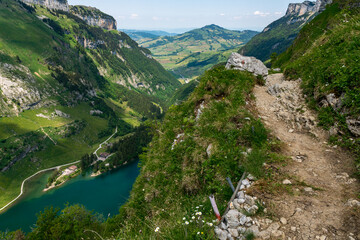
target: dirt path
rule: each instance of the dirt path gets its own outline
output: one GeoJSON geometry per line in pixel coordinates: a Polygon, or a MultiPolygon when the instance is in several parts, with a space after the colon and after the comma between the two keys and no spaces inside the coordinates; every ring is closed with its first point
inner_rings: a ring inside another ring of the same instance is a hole
{"type": "Polygon", "coordinates": [[[317,127],[315,114],[307,109],[300,87],[300,81],[285,81],[282,74],[275,74],[269,76],[266,86],[257,86],[254,91],[256,102],[257,110],[264,123],[286,146],[284,154],[290,156],[293,160],[283,171],[290,176],[289,180],[294,183],[297,179],[313,187],[296,187],[294,196],[285,194],[272,199],[276,213],[287,220],[287,224],[283,225],[281,229],[286,235],[286,239],[360,239],[360,220],[358,215],[353,216],[348,201],[356,198],[355,192],[359,192],[359,185],[357,181],[349,177],[354,169],[352,158],[347,153],[327,144],[327,135],[317,127]],[[316,188],[323,189],[318,192],[316,188]]]}

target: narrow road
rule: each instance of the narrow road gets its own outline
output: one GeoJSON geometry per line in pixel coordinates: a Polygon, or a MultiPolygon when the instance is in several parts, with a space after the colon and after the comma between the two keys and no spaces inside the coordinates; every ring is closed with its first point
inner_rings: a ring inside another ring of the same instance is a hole
{"type": "Polygon", "coordinates": [[[57,145],[57,144],[44,130],[42,126],[41,128],[42,132],[55,144],[53,145],[57,145]]]}
{"type": "Polygon", "coordinates": [[[103,145],[107,143],[118,131],[118,127],[116,127],[115,132],[107,139],[102,143],[101,143],[97,149],[95,150],[93,154],[97,157],[98,160],[99,158],[97,154],[97,152],[101,149],[103,145]]]}
{"type": "Polygon", "coordinates": [[[357,180],[349,177],[354,171],[354,163],[350,154],[327,144],[327,135],[323,130],[317,127],[316,114],[307,108],[300,85],[302,80],[286,81],[282,74],[269,75],[266,86],[256,86],[254,92],[256,99],[256,108],[265,125],[271,130],[273,135],[282,141],[285,145],[283,154],[292,157],[290,164],[282,169],[283,175],[290,179],[293,184],[298,181],[305,182],[308,186],[297,185],[292,188],[294,195],[285,194],[270,196],[276,215],[287,218],[287,224],[281,227],[281,231],[285,232],[287,239],[305,240],[313,239],[355,239],[360,236],[359,220],[351,214],[351,208],[347,204],[349,200],[356,199],[356,194],[360,189],[357,180]],[[322,190],[317,192],[316,188],[322,190]]]}
{"type": "Polygon", "coordinates": [[[81,161],[78,161],[74,162],[58,166],[46,169],[39,171],[31,176],[27,178],[22,182],[20,194],[13,200],[6,205],[0,209],[0,212],[7,208],[8,207],[22,196],[24,191],[24,185],[26,182],[27,181],[39,174],[45,172],[52,170],[58,170],[63,167],[76,164],[80,162],[81,161]]]}
{"type": "MultiPolygon", "coordinates": [[[[24,186],[27,181],[39,174],[45,172],[53,170],[59,170],[60,168],[75,164],[80,163],[80,161],[76,161],[71,163],[70,163],[42,170],[32,175],[24,180],[21,185],[21,189],[20,193],[17,197],[7,204],[4,207],[0,208],[0,212],[1,212],[11,205],[13,203],[16,201],[23,195],[24,191],[24,186]]],[[[99,145],[99,146],[95,151],[94,153],[97,157],[98,159],[97,151],[101,149],[103,144],[107,143],[118,131],[118,130],[117,126],[115,131],[109,138],[99,145]]],[[[44,133],[51,139],[45,132],[44,133]]],[[[53,141],[55,145],[57,144],[53,141]]]]}

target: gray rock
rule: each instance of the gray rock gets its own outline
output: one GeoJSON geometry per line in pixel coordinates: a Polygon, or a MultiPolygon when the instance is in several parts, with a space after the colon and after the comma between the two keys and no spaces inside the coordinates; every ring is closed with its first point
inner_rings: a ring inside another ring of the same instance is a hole
{"type": "Polygon", "coordinates": [[[248,230],[244,227],[238,227],[237,229],[239,233],[239,234],[243,234],[248,230]]]}
{"type": "Polygon", "coordinates": [[[282,182],[284,185],[290,185],[293,183],[289,180],[287,179],[282,182]]]}
{"type": "Polygon", "coordinates": [[[280,222],[284,225],[288,224],[287,223],[287,219],[283,217],[281,219],[280,217],[280,222]]]}
{"type": "Polygon", "coordinates": [[[266,240],[266,239],[270,239],[271,235],[271,234],[268,230],[264,230],[264,231],[259,232],[258,236],[257,236],[258,238],[266,240]]]}
{"type": "Polygon", "coordinates": [[[57,110],[55,110],[55,114],[60,117],[66,118],[70,118],[70,115],[62,112],[63,111],[57,110]]]}
{"type": "Polygon", "coordinates": [[[232,53],[226,65],[227,70],[228,69],[233,69],[237,70],[246,71],[253,73],[256,75],[268,76],[268,68],[259,60],[253,57],[248,57],[240,55],[242,54],[236,53],[232,53]]]}
{"type": "Polygon", "coordinates": [[[237,228],[240,224],[239,220],[240,214],[237,210],[230,210],[225,216],[226,221],[227,221],[229,229],[230,228],[237,228]]]}
{"type": "Polygon", "coordinates": [[[254,198],[248,195],[246,195],[245,198],[245,203],[251,206],[254,205],[255,205],[255,201],[254,198]]]}
{"type": "Polygon", "coordinates": [[[360,118],[357,119],[347,118],[346,121],[349,131],[354,135],[358,137],[360,136],[360,118]]]}
{"type": "Polygon", "coordinates": [[[259,228],[259,227],[254,225],[252,226],[249,228],[248,227],[248,231],[252,232],[255,236],[256,237],[258,237],[259,233],[260,233],[259,228]]]}
{"type": "Polygon", "coordinates": [[[270,225],[267,230],[270,232],[273,232],[279,229],[280,227],[279,223],[274,223],[270,225]]]}
{"type": "Polygon", "coordinates": [[[346,204],[346,206],[355,207],[360,207],[360,202],[356,200],[352,199],[350,199],[346,204]]]}
{"type": "Polygon", "coordinates": [[[220,228],[224,230],[227,230],[228,228],[228,226],[223,222],[220,224],[220,228]]]}
{"type": "Polygon", "coordinates": [[[271,232],[271,237],[278,240],[285,240],[285,233],[279,230],[276,230],[271,232]]]}
{"type": "Polygon", "coordinates": [[[213,144],[210,144],[207,148],[206,152],[207,152],[208,157],[211,157],[213,148],[213,144]]]}
{"type": "Polygon", "coordinates": [[[69,10],[69,6],[67,0],[66,1],[62,0],[20,0],[24,2],[24,3],[31,4],[41,5],[43,6],[50,9],[60,10],[68,12],[69,10]]]}
{"type": "Polygon", "coordinates": [[[237,198],[240,199],[245,199],[245,193],[243,191],[239,191],[237,195],[237,198]]]}
{"type": "Polygon", "coordinates": [[[250,186],[250,183],[248,179],[244,179],[242,182],[242,185],[246,186],[250,186]]]}
{"type": "Polygon", "coordinates": [[[344,96],[343,94],[340,98],[336,98],[335,94],[331,93],[332,94],[328,94],[326,97],[327,102],[328,102],[333,109],[337,111],[343,106],[343,100],[341,100],[345,97],[344,96]]]}
{"type": "Polygon", "coordinates": [[[233,205],[235,208],[236,209],[239,211],[243,210],[242,209],[241,206],[238,202],[238,199],[236,199],[233,201],[233,205]]]}
{"type": "Polygon", "coordinates": [[[248,212],[253,215],[256,214],[256,213],[258,209],[259,208],[255,205],[251,206],[251,207],[247,209],[247,213],[248,212]]]}
{"type": "Polygon", "coordinates": [[[228,229],[228,230],[231,235],[231,236],[236,238],[239,237],[239,233],[237,229],[233,229],[232,228],[228,229]]]}
{"type": "Polygon", "coordinates": [[[279,84],[275,84],[269,87],[268,88],[267,92],[271,95],[273,96],[277,96],[281,93],[281,89],[279,84]]]}
{"type": "Polygon", "coordinates": [[[240,224],[241,225],[245,225],[247,222],[247,217],[244,215],[242,215],[240,219],[239,225],[240,224]]]}
{"type": "Polygon", "coordinates": [[[227,231],[225,231],[217,227],[215,227],[215,233],[218,238],[218,239],[223,240],[227,240],[227,235],[228,235],[227,231]]]}

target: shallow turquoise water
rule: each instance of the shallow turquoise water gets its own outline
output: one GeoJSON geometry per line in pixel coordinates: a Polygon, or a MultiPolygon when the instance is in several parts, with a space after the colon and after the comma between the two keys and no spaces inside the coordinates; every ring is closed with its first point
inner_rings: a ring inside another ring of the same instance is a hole
{"type": "Polygon", "coordinates": [[[2,214],[0,214],[0,231],[21,229],[26,232],[29,232],[36,221],[36,214],[43,210],[48,206],[58,207],[62,209],[67,203],[72,204],[82,204],[88,209],[103,214],[105,218],[110,214],[111,216],[117,214],[121,205],[127,201],[134,182],[140,171],[137,166],[138,162],[135,162],[107,174],[92,178],[88,176],[79,176],[68,182],[59,188],[43,193],[42,190],[46,184],[46,180],[51,173],[45,174],[31,182],[31,191],[15,205],[2,214]]]}

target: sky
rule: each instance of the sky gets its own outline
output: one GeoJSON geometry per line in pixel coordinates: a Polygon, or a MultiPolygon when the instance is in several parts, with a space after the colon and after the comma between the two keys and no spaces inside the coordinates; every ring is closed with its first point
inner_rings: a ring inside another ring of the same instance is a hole
{"type": "Polygon", "coordinates": [[[293,3],[302,2],[302,0],[226,0],[146,0],[68,0],[70,5],[83,5],[95,7],[108,14],[113,16],[117,21],[119,29],[159,30],[164,30],[178,33],[187,30],[201,27],[211,24],[215,24],[225,28],[242,30],[247,29],[256,30],[260,31],[270,23],[284,15],[289,3],[293,3]]]}

